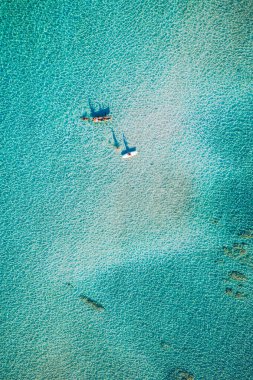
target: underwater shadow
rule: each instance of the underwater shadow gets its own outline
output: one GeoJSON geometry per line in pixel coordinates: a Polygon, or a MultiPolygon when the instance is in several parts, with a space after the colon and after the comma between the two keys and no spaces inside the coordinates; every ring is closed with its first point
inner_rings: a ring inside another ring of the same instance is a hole
{"type": "Polygon", "coordinates": [[[113,146],[117,149],[121,148],[120,147],[120,145],[119,141],[118,141],[114,131],[112,127],[111,129],[113,140],[113,146]]]}
{"type": "Polygon", "coordinates": [[[122,158],[129,158],[134,156],[138,154],[136,147],[129,147],[128,141],[127,140],[124,134],[123,135],[123,140],[125,147],[124,151],[123,149],[121,153],[122,158]]]}
{"type": "Polygon", "coordinates": [[[104,117],[110,114],[110,109],[108,105],[108,107],[104,107],[104,105],[98,105],[98,109],[97,110],[93,103],[92,105],[92,103],[90,99],[89,100],[90,114],[92,118],[97,117],[104,117]]]}

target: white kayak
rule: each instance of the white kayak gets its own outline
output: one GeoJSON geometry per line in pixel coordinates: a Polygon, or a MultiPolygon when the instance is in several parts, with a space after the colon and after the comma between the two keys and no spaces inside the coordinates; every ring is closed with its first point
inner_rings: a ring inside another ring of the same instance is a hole
{"type": "Polygon", "coordinates": [[[132,158],[132,157],[137,155],[138,153],[136,149],[133,151],[132,152],[129,148],[129,150],[125,150],[121,152],[121,155],[123,159],[125,159],[132,158]]]}
{"type": "Polygon", "coordinates": [[[125,148],[121,153],[122,158],[126,159],[128,158],[132,158],[132,157],[137,155],[138,153],[136,147],[129,147],[126,139],[123,133],[123,139],[125,146],[125,148]]]}

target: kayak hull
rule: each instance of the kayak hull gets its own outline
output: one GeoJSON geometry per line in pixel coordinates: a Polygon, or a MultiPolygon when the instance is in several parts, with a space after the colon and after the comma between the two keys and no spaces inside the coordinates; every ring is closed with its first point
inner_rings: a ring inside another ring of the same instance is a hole
{"type": "Polygon", "coordinates": [[[122,151],[121,154],[122,158],[124,159],[128,159],[133,157],[137,155],[138,153],[136,149],[137,148],[133,148],[131,149],[122,151]]]}

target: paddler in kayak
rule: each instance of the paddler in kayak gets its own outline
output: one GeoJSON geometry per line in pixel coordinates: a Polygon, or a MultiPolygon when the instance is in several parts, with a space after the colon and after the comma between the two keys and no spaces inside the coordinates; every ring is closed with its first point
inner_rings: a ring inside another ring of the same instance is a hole
{"type": "Polygon", "coordinates": [[[112,118],[112,116],[108,115],[104,116],[100,116],[94,117],[93,116],[92,121],[96,123],[102,122],[106,121],[104,122],[111,120],[112,118]]]}

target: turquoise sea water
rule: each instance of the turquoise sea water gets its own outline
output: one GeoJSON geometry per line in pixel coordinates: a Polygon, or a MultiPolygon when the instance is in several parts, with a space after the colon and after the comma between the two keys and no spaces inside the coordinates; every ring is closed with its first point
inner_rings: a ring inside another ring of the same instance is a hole
{"type": "Polygon", "coordinates": [[[250,85],[252,68],[250,29],[252,6],[250,1],[218,1],[106,0],[10,1],[1,2],[1,23],[2,53],[0,57],[1,83],[1,179],[1,311],[1,380],[33,379],[84,380],[177,380],[176,369],[188,371],[198,380],[249,380],[253,378],[252,348],[253,244],[249,230],[253,228],[253,161],[252,102],[250,85]],[[80,121],[80,115],[89,111],[89,98],[95,104],[109,105],[113,118],[110,124],[94,126],[80,121]],[[110,127],[114,130],[121,144],[124,131],[131,145],[138,146],[139,156],[124,162],[113,148],[110,127]],[[99,312],[80,300],[81,293],[101,304],[106,310],[99,312]],[[231,279],[232,270],[245,274],[247,281],[231,279]]]}

